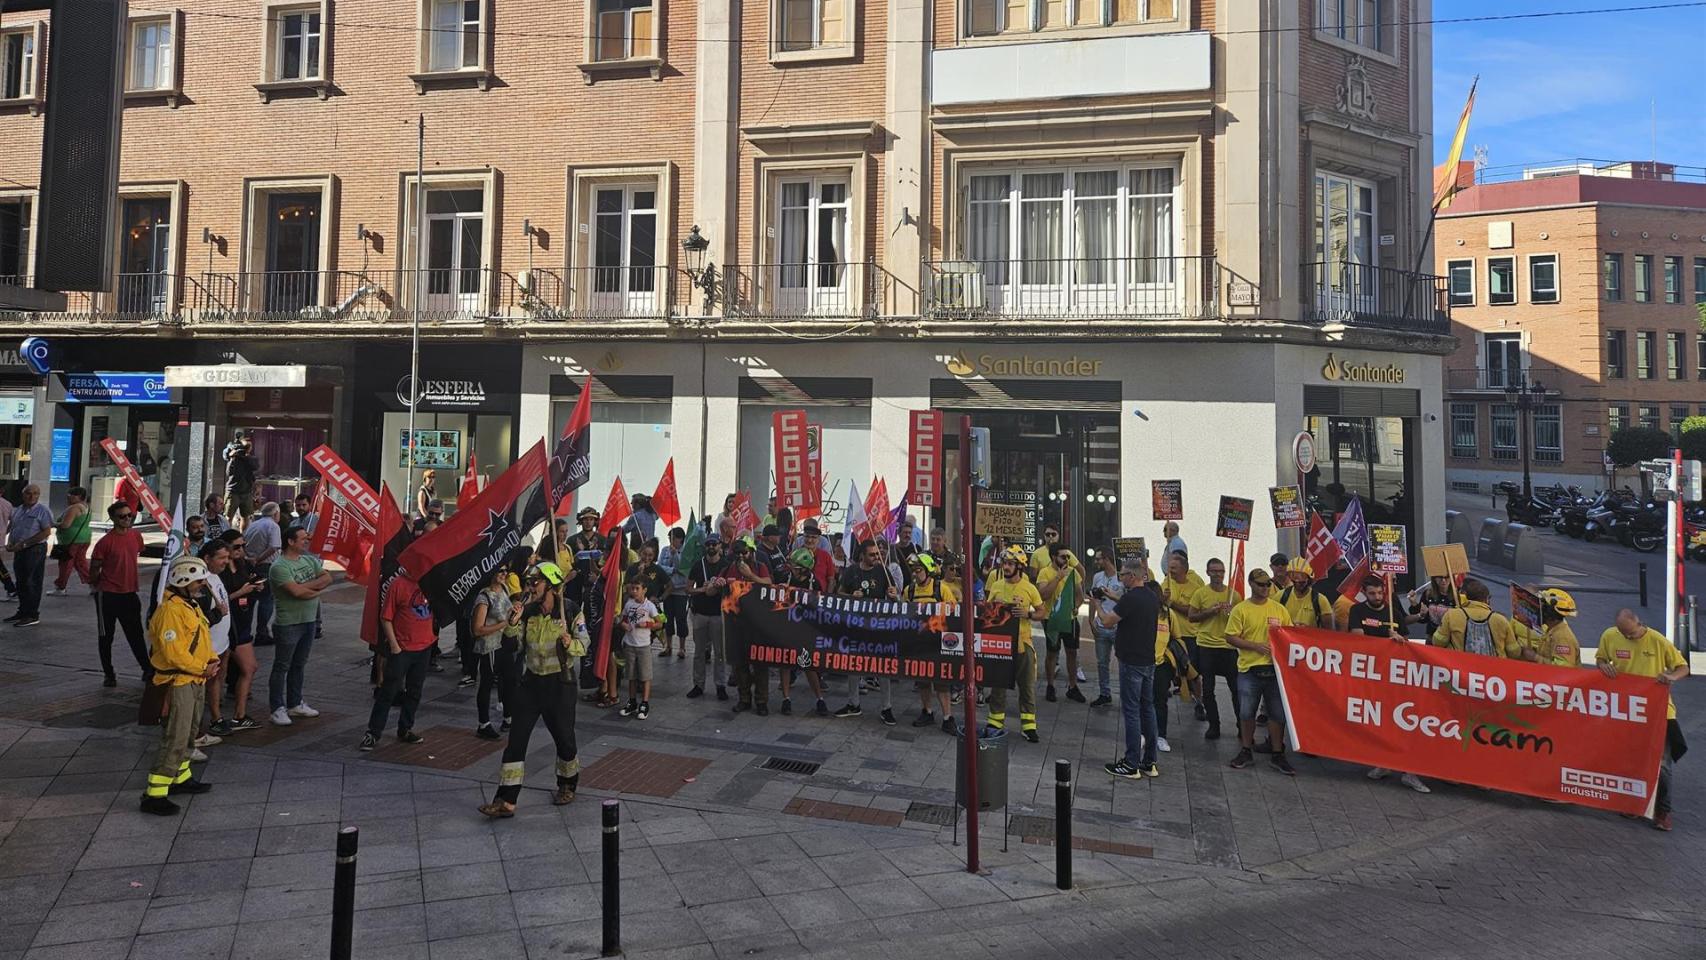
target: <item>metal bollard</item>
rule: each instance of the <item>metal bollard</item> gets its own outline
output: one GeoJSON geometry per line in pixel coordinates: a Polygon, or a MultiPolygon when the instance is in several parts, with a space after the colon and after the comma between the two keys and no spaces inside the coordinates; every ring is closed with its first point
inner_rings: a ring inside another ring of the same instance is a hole
{"type": "Polygon", "coordinates": [[[602,956],[614,956],[620,953],[620,872],[619,805],[617,800],[604,800],[601,807],[603,831],[602,846],[602,956]]]}
{"type": "Polygon", "coordinates": [[[354,825],[340,828],[337,836],[335,870],[334,898],[332,912],[331,960],[350,960],[351,956],[359,831],[354,825]]]}
{"type": "Polygon", "coordinates": [[[1648,583],[1648,571],[1646,562],[1640,562],[1638,565],[1638,588],[1640,604],[1643,608],[1647,608],[1649,604],[1648,583]]]}
{"type": "Polygon", "coordinates": [[[1688,622],[1687,637],[1688,651],[1692,651],[1700,649],[1698,645],[1697,630],[1697,604],[1695,595],[1688,595],[1688,622]]]}
{"type": "Polygon", "coordinates": [[[1063,890],[1072,889],[1072,765],[1070,760],[1060,759],[1056,763],[1056,818],[1057,888],[1063,890]]]}

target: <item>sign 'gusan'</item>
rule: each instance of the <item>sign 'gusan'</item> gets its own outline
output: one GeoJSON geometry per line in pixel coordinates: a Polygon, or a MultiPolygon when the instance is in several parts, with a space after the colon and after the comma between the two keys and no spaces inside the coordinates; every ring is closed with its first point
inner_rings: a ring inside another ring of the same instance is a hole
{"type": "Polygon", "coordinates": [[[791,508],[800,508],[811,499],[808,492],[810,482],[808,428],[805,410],[797,409],[775,411],[773,415],[773,432],[776,490],[781,505],[791,508]]]}
{"type": "Polygon", "coordinates": [[[1329,352],[1321,370],[1321,375],[1325,380],[1355,383],[1383,383],[1400,384],[1405,381],[1405,369],[1395,364],[1380,365],[1373,363],[1340,362],[1333,353],[1329,352]]]}
{"type": "Polygon", "coordinates": [[[1666,730],[1668,687],[1651,678],[1623,675],[1608,677],[1596,670],[1553,666],[1309,628],[1285,627],[1270,632],[1292,748],[1311,754],[1633,815],[1651,815],[1666,730]]]}
{"type": "Polygon", "coordinates": [[[916,410],[911,412],[911,422],[908,463],[910,501],[913,505],[935,507],[943,505],[941,489],[942,463],[941,455],[943,416],[939,410],[916,410]]]}

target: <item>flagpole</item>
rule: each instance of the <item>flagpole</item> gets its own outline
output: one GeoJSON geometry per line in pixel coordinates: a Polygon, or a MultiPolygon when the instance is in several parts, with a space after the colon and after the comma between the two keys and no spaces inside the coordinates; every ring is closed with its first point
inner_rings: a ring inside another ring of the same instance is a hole
{"type": "Polygon", "coordinates": [[[414,234],[415,263],[411,311],[411,352],[408,436],[406,440],[408,495],[413,496],[416,462],[415,448],[418,400],[420,395],[419,378],[420,338],[420,314],[422,307],[423,240],[421,226],[424,221],[424,112],[417,115],[417,173],[415,185],[415,207],[411,227],[414,234]]]}

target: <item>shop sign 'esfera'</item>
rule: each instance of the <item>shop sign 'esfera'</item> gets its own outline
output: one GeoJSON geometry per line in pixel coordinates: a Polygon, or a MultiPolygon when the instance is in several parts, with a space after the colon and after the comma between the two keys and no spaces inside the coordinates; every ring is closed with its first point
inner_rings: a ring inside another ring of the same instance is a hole
{"type": "Polygon", "coordinates": [[[1384,383],[1399,384],[1405,382],[1405,370],[1395,364],[1380,365],[1371,363],[1340,362],[1330,351],[1321,370],[1321,374],[1326,380],[1356,383],[1384,383]]]}

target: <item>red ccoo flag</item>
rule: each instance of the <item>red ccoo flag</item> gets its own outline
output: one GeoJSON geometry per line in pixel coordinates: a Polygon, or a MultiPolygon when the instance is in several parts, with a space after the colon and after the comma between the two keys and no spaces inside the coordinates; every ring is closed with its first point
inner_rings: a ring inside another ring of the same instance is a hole
{"type": "Polygon", "coordinates": [[[1323,580],[1344,555],[1342,549],[1319,515],[1311,510],[1308,537],[1305,547],[1305,556],[1311,567],[1313,580],[1323,580]]]}
{"type": "Polygon", "coordinates": [[[600,536],[607,537],[624,523],[632,514],[630,499],[618,475],[614,481],[597,529],[600,536]]]}
{"type": "MultiPolygon", "coordinates": [[[[623,561],[626,551],[618,544],[608,553],[602,573],[603,601],[600,620],[594,645],[589,653],[593,659],[594,674],[601,682],[607,678],[610,665],[614,626],[618,613],[622,591],[623,561]]],[[[620,488],[619,478],[616,486],[620,488]]]]}
{"type": "Polygon", "coordinates": [[[666,526],[674,526],[681,518],[676,481],[672,457],[667,463],[662,475],[652,496],[652,506],[660,521],[666,526]]]}
{"type": "Polygon", "coordinates": [[[477,495],[479,491],[476,456],[471,452],[469,458],[466,472],[458,492],[457,505],[459,510],[465,508],[477,495]]]}

